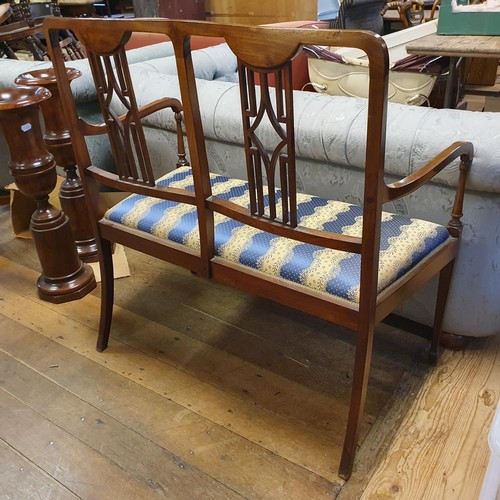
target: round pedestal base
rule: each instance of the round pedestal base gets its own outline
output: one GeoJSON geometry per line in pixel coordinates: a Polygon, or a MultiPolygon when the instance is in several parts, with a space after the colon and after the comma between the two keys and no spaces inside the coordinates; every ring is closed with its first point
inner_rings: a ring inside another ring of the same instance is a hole
{"type": "Polygon", "coordinates": [[[452,350],[461,350],[466,348],[471,339],[471,337],[453,334],[445,332],[442,332],[440,336],[440,345],[444,348],[452,350]]]}
{"type": "Polygon", "coordinates": [[[76,241],[76,245],[77,251],[79,257],[82,261],[87,263],[94,262],[98,262],[99,258],[98,257],[97,245],[94,239],[88,241],[76,241]]]}
{"type": "Polygon", "coordinates": [[[81,267],[73,276],[65,277],[59,280],[49,279],[42,274],[37,281],[38,293],[39,297],[43,300],[54,303],[64,303],[82,298],[96,287],[96,282],[92,268],[87,264],[82,263],[81,267]]]}

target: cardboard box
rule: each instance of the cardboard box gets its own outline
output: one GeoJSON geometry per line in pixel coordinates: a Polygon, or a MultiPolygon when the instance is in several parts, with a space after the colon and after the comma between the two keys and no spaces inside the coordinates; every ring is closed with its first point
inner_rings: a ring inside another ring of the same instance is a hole
{"type": "Polygon", "coordinates": [[[456,0],[442,0],[439,11],[438,26],[438,34],[449,35],[500,35],[500,0],[486,0],[485,2],[477,4],[469,4],[471,0],[458,0],[458,5],[456,0]]]}
{"type": "MultiPolygon", "coordinates": [[[[113,257],[113,270],[114,278],[116,279],[125,277],[130,276],[130,271],[127,258],[125,253],[124,246],[117,244],[114,246],[113,257]]],[[[100,267],[98,262],[92,262],[88,264],[92,267],[96,281],[100,283],[101,279],[100,267]]]]}
{"type": "MultiPolygon", "coordinates": [[[[5,187],[10,191],[10,204],[11,220],[14,236],[22,238],[31,239],[30,225],[31,217],[37,206],[36,202],[31,198],[27,197],[19,191],[16,185],[13,183],[5,187]]],[[[49,202],[54,206],[60,209],[60,204],[58,196],[60,186],[64,179],[64,178],[58,175],[56,186],[55,188],[49,197],[49,202]]]]}
{"type": "MultiPolygon", "coordinates": [[[[20,238],[31,239],[30,223],[31,217],[37,206],[36,202],[32,199],[27,197],[20,192],[14,182],[5,188],[10,191],[10,203],[11,221],[14,235],[20,238]]],[[[113,256],[114,272],[115,279],[130,276],[130,271],[127,258],[123,246],[117,244],[114,248],[113,256]]],[[[61,209],[58,195],[61,183],[64,181],[64,177],[58,176],[56,186],[49,198],[49,202],[54,206],[61,209]]],[[[103,193],[103,197],[106,203],[110,206],[120,201],[126,196],[126,193],[103,193]]],[[[96,262],[88,264],[92,267],[97,282],[101,281],[99,264],[96,262]]]]}

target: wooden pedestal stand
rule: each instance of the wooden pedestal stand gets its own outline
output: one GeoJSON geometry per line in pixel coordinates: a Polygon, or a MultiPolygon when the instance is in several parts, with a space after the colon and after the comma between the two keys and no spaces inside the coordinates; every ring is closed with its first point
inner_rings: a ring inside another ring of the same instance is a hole
{"type": "Polygon", "coordinates": [[[39,119],[40,104],[51,97],[50,91],[43,87],[21,87],[3,89],[0,93],[0,128],[4,134],[11,158],[9,165],[11,173],[20,192],[36,201],[37,207],[31,218],[31,229],[42,271],[37,283],[40,298],[49,302],[60,303],[78,299],[84,296],[96,286],[94,275],[90,266],[79,259],[68,218],[64,213],[49,203],[49,194],[56,186],[56,164],[53,156],[46,148],[42,135],[39,119]]]}
{"type": "MultiPolygon", "coordinates": [[[[65,125],[64,114],[55,76],[54,70],[50,68],[30,72],[19,75],[16,79],[16,84],[22,85],[46,87],[52,95],[50,99],[40,102],[40,106],[45,122],[45,133],[44,138],[47,148],[54,157],[57,165],[63,168],[66,174],[66,178],[61,185],[59,196],[62,209],[69,219],[71,227],[76,243],[78,254],[84,262],[97,261],[97,247],[93,233],[88,210],[86,206],[82,183],[76,171],[76,165],[69,131],[65,125]]],[[[81,76],[81,72],[72,68],[67,68],[67,76],[70,81],[81,76]]]]}

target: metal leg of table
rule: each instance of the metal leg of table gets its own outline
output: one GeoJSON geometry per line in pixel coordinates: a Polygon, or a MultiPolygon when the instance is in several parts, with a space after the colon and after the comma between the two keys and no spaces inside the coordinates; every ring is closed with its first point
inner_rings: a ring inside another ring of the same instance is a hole
{"type": "Polygon", "coordinates": [[[453,91],[454,83],[456,78],[458,61],[459,58],[455,57],[450,57],[449,71],[446,83],[444,102],[444,108],[449,108],[453,107],[452,105],[453,91]]]}
{"type": "Polygon", "coordinates": [[[457,92],[459,92],[461,87],[462,82],[458,81],[459,75],[459,68],[463,61],[463,57],[450,57],[449,71],[446,83],[445,93],[443,107],[446,108],[455,108],[456,102],[452,102],[455,95],[454,88],[457,87],[457,92]]]}

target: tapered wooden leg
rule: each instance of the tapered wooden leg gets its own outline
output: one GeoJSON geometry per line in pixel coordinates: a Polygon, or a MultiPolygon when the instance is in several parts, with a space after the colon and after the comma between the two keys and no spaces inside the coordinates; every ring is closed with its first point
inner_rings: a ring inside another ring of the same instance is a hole
{"type": "Polygon", "coordinates": [[[106,240],[100,240],[101,258],[99,261],[101,274],[101,308],[99,330],[98,338],[96,347],[97,351],[102,352],[107,348],[111,326],[114,297],[114,272],[112,258],[112,243],[106,240]]]}
{"type": "Polygon", "coordinates": [[[354,370],[350,405],[344,444],[339,469],[339,476],[344,479],[348,480],[352,472],[357,445],[358,443],[359,427],[365,403],[372,352],[374,331],[373,326],[369,326],[358,332],[356,347],[354,370]]]}
{"type": "Polygon", "coordinates": [[[436,365],[439,357],[440,343],[440,339],[445,310],[453,272],[455,260],[453,260],[446,266],[440,272],[434,320],[434,324],[430,349],[428,357],[430,363],[436,365]]]}

